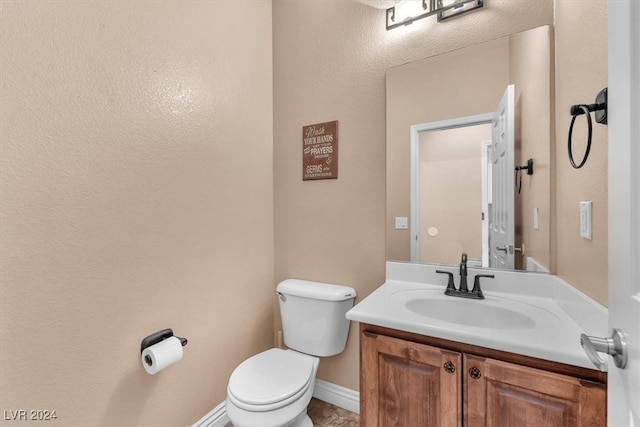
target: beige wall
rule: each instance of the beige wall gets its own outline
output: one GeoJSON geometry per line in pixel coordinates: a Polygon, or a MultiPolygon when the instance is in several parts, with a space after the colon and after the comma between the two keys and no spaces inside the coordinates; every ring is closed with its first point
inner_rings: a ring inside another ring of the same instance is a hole
{"type": "MultiPolygon", "coordinates": [[[[69,1],[55,2],[1,2],[1,190],[0,401],[2,410],[55,409],[58,419],[46,425],[83,426],[190,425],[224,399],[229,373],[246,357],[270,346],[273,341],[273,244],[271,3],[267,2],[107,2],[69,1]],[[167,327],[189,339],[183,360],[154,376],[146,375],[140,363],[140,341],[146,335],[167,327]]],[[[7,425],[28,424],[1,420],[7,425]]]]}
{"type": "MultiPolygon", "coordinates": [[[[556,152],[557,270],[557,274],[600,303],[607,305],[608,301],[607,277],[608,273],[607,192],[607,127],[593,122],[593,139],[590,156],[584,167],[578,170],[572,168],[568,160],[567,149],[568,130],[571,118],[569,111],[571,105],[593,103],[597,93],[607,85],[607,2],[603,0],[593,0],[586,3],[569,0],[555,0],[555,64],[556,152]],[[580,238],[579,201],[593,201],[593,237],[591,241],[580,238]]],[[[579,163],[585,148],[587,131],[585,117],[579,117],[574,128],[574,153],[579,163]]]]}
{"type": "Polygon", "coordinates": [[[485,124],[452,129],[420,132],[419,137],[419,200],[420,236],[419,261],[444,264],[455,264],[460,262],[461,253],[466,252],[470,260],[482,260],[482,189],[483,185],[482,172],[482,142],[491,140],[491,124],[485,124]],[[431,226],[436,229],[437,233],[428,233],[431,226]]]}
{"type": "MultiPolygon", "coordinates": [[[[385,72],[391,67],[461,48],[472,42],[479,43],[531,28],[553,23],[552,1],[521,2],[487,1],[481,11],[440,23],[431,17],[389,32],[384,29],[385,10],[353,2],[274,0],[273,5],[274,49],[274,176],[275,190],[276,280],[292,277],[332,282],[353,286],[358,292],[358,302],[384,281],[385,233],[387,222],[385,215],[385,72]],[[301,130],[304,125],[336,119],[340,121],[340,171],[338,180],[301,182],[301,130]]],[[[319,378],[353,389],[358,389],[358,347],[356,325],[352,325],[348,347],[343,355],[321,360],[319,378]]],[[[279,329],[278,317],[274,328],[279,329]]]]}

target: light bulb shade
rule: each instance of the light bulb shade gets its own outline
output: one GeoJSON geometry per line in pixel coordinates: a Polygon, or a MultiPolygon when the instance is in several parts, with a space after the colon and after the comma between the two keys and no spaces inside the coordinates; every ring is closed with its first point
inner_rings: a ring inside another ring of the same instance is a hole
{"type": "Polygon", "coordinates": [[[462,0],[437,0],[437,9],[448,8],[438,12],[438,21],[440,21],[457,16],[464,13],[483,7],[483,0],[466,1],[462,0]]]}

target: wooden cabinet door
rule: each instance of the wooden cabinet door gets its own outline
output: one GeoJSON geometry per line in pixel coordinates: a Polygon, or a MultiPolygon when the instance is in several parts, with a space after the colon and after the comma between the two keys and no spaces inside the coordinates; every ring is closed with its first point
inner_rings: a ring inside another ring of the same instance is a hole
{"type": "Polygon", "coordinates": [[[464,389],[464,426],[483,426],[492,427],[509,426],[530,427],[589,426],[606,426],[606,390],[605,385],[582,380],[572,377],[500,361],[465,354],[463,379],[464,389]]]}
{"type": "Polygon", "coordinates": [[[384,427],[388,426],[409,427],[436,427],[461,426],[461,402],[462,398],[460,373],[462,357],[459,353],[363,331],[361,338],[361,406],[360,422],[363,427],[384,427]]]}

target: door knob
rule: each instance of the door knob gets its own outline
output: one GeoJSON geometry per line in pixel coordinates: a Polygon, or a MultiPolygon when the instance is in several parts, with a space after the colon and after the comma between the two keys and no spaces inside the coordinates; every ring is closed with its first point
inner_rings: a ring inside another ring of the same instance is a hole
{"type": "Polygon", "coordinates": [[[614,329],[611,338],[602,338],[589,336],[581,333],[580,342],[587,355],[593,364],[601,370],[605,370],[606,366],[606,361],[602,360],[597,353],[604,353],[612,356],[614,360],[615,366],[621,369],[625,369],[627,362],[627,344],[623,333],[619,329],[614,329]]]}
{"type": "Polygon", "coordinates": [[[520,252],[522,257],[526,256],[525,255],[526,250],[525,245],[526,244],[522,243],[520,248],[516,247],[514,247],[514,251],[516,252],[520,252]]]}

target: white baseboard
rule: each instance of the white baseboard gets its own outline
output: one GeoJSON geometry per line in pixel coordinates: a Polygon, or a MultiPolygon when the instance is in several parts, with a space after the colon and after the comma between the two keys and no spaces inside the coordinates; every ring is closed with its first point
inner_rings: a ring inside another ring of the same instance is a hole
{"type": "Polygon", "coordinates": [[[226,412],[225,403],[226,402],[222,402],[198,421],[191,426],[194,427],[224,427],[230,420],[226,412]]]}
{"type": "Polygon", "coordinates": [[[360,400],[358,392],[329,382],[318,379],[316,379],[313,396],[318,399],[355,413],[360,414],[360,400]]]}
{"type": "MultiPolygon", "coordinates": [[[[355,413],[360,413],[359,404],[359,392],[322,380],[316,379],[313,395],[315,398],[326,402],[355,413]]],[[[230,421],[227,415],[224,402],[222,402],[191,427],[223,427],[230,421]]]]}

